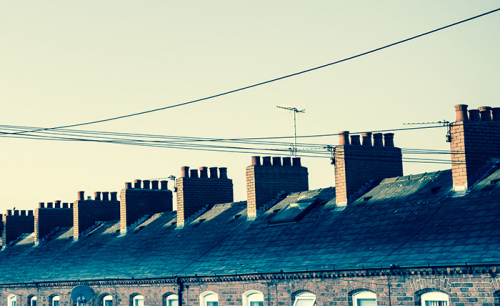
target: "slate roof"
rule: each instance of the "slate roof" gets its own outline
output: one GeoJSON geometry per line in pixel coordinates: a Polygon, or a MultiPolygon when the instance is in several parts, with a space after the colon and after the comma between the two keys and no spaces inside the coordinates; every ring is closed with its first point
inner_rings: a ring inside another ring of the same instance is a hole
{"type": "Polygon", "coordinates": [[[115,278],[147,278],[200,275],[221,275],[266,272],[372,268],[388,267],[393,264],[405,267],[500,263],[500,193],[500,170],[493,171],[463,196],[457,196],[451,191],[452,185],[451,170],[416,175],[385,179],[346,207],[335,207],[335,188],[328,188],[290,194],[253,221],[246,221],[246,202],[218,204],[182,229],[175,228],[176,212],[167,212],[154,215],[126,235],[119,235],[119,221],[104,222],[87,236],[75,242],[71,239],[73,232],[71,228],[62,228],[41,245],[33,247],[33,234],[0,252],[0,283],[76,280],[115,278]],[[296,202],[309,203],[307,212],[293,221],[296,212],[285,209],[296,202]],[[287,222],[268,223],[277,218],[287,222]],[[279,217],[280,212],[287,214],[279,217]]]}

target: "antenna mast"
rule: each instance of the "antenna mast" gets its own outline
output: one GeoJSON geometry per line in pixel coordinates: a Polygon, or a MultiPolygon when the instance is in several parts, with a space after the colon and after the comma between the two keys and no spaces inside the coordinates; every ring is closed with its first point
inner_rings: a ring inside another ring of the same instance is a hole
{"type": "Polygon", "coordinates": [[[291,150],[294,157],[296,157],[297,153],[297,149],[296,132],[296,114],[299,113],[305,113],[305,109],[299,110],[296,107],[284,106],[277,105],[277,108],[280,109],[290,112],[293,112],[294,126],[294,142],[293,147],[291,150]]]}

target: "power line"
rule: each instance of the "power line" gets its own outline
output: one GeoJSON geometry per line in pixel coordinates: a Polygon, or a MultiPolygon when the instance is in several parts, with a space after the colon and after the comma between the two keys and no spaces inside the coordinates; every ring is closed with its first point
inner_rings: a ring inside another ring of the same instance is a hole
{"type": "Polygon", "coordinates": [[[36,132],[44,130],[51,130],[88,125],[112,121],[146,114],[150,113],[187,105],[204,101],[231,94],[260,86],[296,76],[324,68],[354,59],[392,47],[418,38],[446,29],[472,20],[500,11],[500,8],[492,10],[445,26],[439,28],[416,35],[393,43],[389,44],[336,61],[311,68],[265,81],[242,87],[221,93],[202,98],[168,106],[144,111],[109,118],[87,122],[48,128],[17,132],[12,134],[22,134],[36,132]]]}

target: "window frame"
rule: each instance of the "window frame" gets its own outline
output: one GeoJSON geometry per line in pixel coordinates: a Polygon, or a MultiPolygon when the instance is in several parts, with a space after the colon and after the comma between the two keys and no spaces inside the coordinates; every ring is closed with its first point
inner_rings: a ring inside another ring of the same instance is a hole
{"type": "Polygon", "coordinates": [[[255,290],[248,290],[250,291],[246,291],[242,296],[243,306],[250,306],[250,303],[253,302],[264,302],[264,295],[262,292],[255,290]]]}
{"type": "Polygon", "coordinates": [[[218,304],[218,294],[214,292],[210,291],[206,291],[201,294],[200,295],[200,306],[207,306],[207,302],[217,302],[217,306],[218,304]]]}
{"type": "Polygon", "coordinates": [[[362,290],[352,294],[352,305],[354,306],[358,306],[358,300],[365,299],[374,299],[376,304],[377,304],[377,297],[376,293],[373,292],[368,290],[362,290]]]}
{"type": "Polygon", "coordinates": [[[421,295],[420,297],[422,306],[425,306],[427,301],[444,301],[446,302],[446,306],[449,306],[450,304],[449,299],[449,295],[443,292],[437,291],[433,291],[431,292],[427,292],[421,295]]]}
{"type": "Polygon", "coordinates": [[[31,306],[35,306],[37,305],[37,296],[31,296],[29,299],[29,304],[27,305],[31,306]],[[35,302],[35,304],[33,305],[33,302],[35,302]]]}
{"type": "Polygon", "coordinates": [[[313,301],[313,302],[312,306],[315,306],[316,304],[316,296],[314,293],[306,291],[307,292],[303,292],[296,295],[294,299],[293,306],[297,306],[299,300],[308,300],[312,299],[313,301]]]}
{"type": "Polygon", "coordinates": [[[144,296],[140,294],[135,295],[132,299],[132,306],[136,306],[136,300],[137,301],[143,300],[142,301],[142,305],[137,305],[138,306],[144,306],[144,296]]]}
{"type": "Polygon", "coordinates": [[[165,297],[165,306],[170,306],[169,303],[171,301],[177,301],[177,303],[179,299],[177,294],[169,294],[169,295],[165,297]]]}
{"type": "Polygon", "coordinates": [[[61,306],[60,300],[60,296],[56,295],[52,297],[51,298],[51,306],[61,306]],[[57,305],[55,305],[55,302],[57,302],[57,305]]]}
{"type": "Polygon", "coordinates": [[[13,294],[12,294],[7,297],[8,301],[7,305],[10,306],[17,306],[17,296],[13,294]],[[11,303],[14,302],[14,304],[11,303]]]}
{"type": "Polygon", "coordinates": [[[106,301],[111,301],[113,305],[113,296],[109,294],[108,294],[102,297],[102,306],[106,306],[106,301]]]}

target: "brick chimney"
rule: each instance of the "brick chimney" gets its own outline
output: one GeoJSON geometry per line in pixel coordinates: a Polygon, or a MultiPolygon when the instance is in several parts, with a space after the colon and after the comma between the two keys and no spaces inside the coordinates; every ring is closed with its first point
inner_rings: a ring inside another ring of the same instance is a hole
{"type": "Polygon", "coordinates": [[[158,181],[147,181],[135,180],[133,187],[131,183],[126,183],[125,189],[122,189],[120,193],[120,228],[122,233],[126,233],[128,231],[128,227],[146,215],[150,215],[161,212],[171,211],[173,210],[172,197],[172,192],[167,187],[167,181],[161,181],[161,187],[158,186],[158,181]],[[151,188],[150,183],[152,183],[153,188],[151,188]]]}
{"type": "Polygon", "coordinates": [[[452,164],[453,182],[453,187],[454,191],[464,191],[471,187],[474,182],[481,176],[481,169],[494,159],[500,158],[500,108],[493,108],[486,106],[480,107],[475,110],[467,110],[468,105],[463,104],[455,105],[456,115],[456,122],[450,124],[451,144],[450,144],[452,164]]]}
{"type": "Polygon", "coordinates": [[[262,207],[282,192],[286,193],[304,191],[308,191],[308,171],[306,167],[301,166],[301,161],[299,157],[289,158],[291,157],[273,157],[271,162],[271,157],[262,157],[262,164],[259,156],[253,156],[251,165],[246,168],[247,202],[247,210],[248,218],[252,219],[256,218],[258,209],[262,207]]]}
{"type": "Polygon", "coordinates": [[[23,234],[28,233],[33,233],[34,229],[34,220],[33,211],[29,210],[26,214],[26,210],[13,210],[8,210],[4,216],[3,214],[2,248],[6,247],[9,243],[13,241],[19,237],[23,234]]]}
{"type": "Polygon", "coordinates": [[[187,219],[206,206],[211,206],[215,204],[228,203],[233,202],[233,181],[227,177],[227,168],[221,167],[222,168],[213,167],[209,168],[200,166],[199,170],[193,169],[189,171],[189,167],[185,166],[181,168],[181,177],[177,179],[177,227],[181,228],[187,224],[187,219]],[[209,170],[210,176],[207,175],[209,170]]]}
{"type": "Polygon", "coordinates": [[[78,240],[81,233],[95,225],[96,221],[101,221],[120,220],[120,202],[117,198],[117,192],[94,192],[94,199],[85,200],[85,196],[84,191],[79,191],[77,199],[73,204],[72,225],[73,223],[73,240],[78,240]]]}
{"type": "Polygon", "coordinates": [[[69,207],[68,203],[63,203],[61,208],[61,201],[55,201],[55,208],[46,208],[44,203],[39,203],[39,208],[35,209],[34,214],[34,219],[35,245],[39,244],[43,238],[56,228],[61,227],[73,227],[73,209],[69,207]]]}
{"type": "Polygon", "coordinates": [[[350,201],[350,199],[358,190],[371,181],[390,177],[403,176],[402,157],[401,149],[394,147],[393,137],[394,133],[387,133],[382,135],[381,133],[361,133],[362,142],[359,141],[359,135],[352,135],[350,140],[348,131],[341,131],[339,134],[339,144],[335,149],[334,157],[335,163],[335,179],[336,201],[338,206],[346,206],[350,201]]]}

